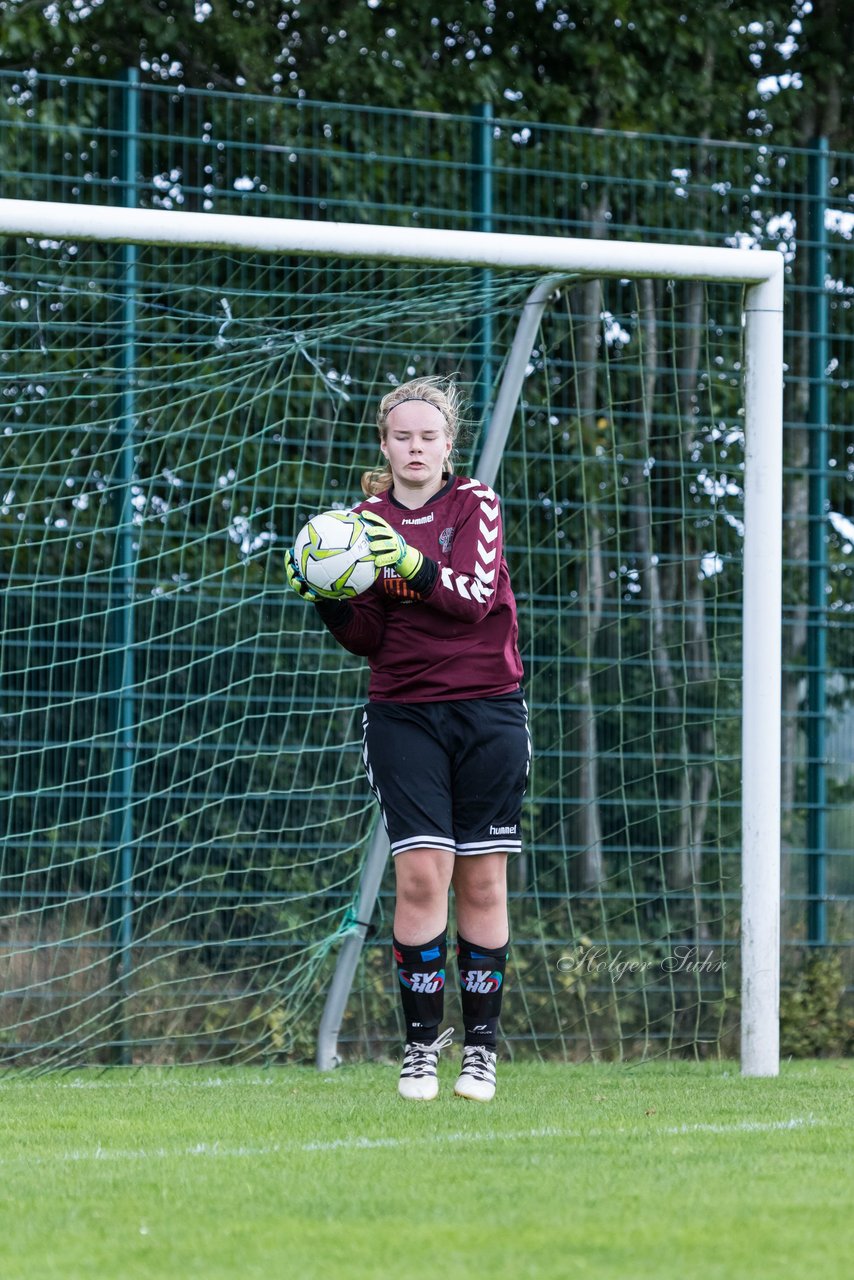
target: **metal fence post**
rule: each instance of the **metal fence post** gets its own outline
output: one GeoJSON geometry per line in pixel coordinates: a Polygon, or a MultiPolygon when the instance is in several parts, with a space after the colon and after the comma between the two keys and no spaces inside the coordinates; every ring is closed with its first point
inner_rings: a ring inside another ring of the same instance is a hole
{"type": "MultiPolygon", "coordinates": [[[[113,886],[114,943],[113,969],[118,988],[114,1026],[114,1056],[121,1065],[131,1065],[133,1053],[127,1032],[125,1004],[131,991],[133,924],[133,798],[135,754],[134,661],[134,514],[132,486],[135,472],[136,281],[137,245],[129,243],[122,245],[120,264],[120,303],[118,337],[120,345],[118,429],[120,444],[116,467],[115,542],[111,581],[110,622],[113,663],[111,675],[115,730],[113,764],[110,777],[111,837],[115,860],[113,886]]],[[[122,92],[122,206],[135,208],[137,201],[139,110],[139,71],[133,67],[126,72],[126,82],[122,92]]]]}
{"type": "Polygon", "coordinates": [[[808,241],[809,391],[808,412],[809,436],[808,614],[807,643],[807,823],[808,942],[813,946],[822,946],[827,942],[826,877],[827,802],[826,793],[826,699],[828,546],[826,530],[828,503],[828,397],[827,374],[828,356],[827,235],[825,219],[828,184],[828,139],[822,136],[814,140],[808,167],[808,241]]]}
{"type": "MultiPolygon", "coordinates": [[[[494,124],[493,109],[491,103],[483,103],[477,111],[472,130],[472,230],[488,232],[493,231],[493,134],[494,124]]],[[[481,313],[476,323],[473,348],[476,370],[473,381],[474,409],[475,418],[480,425],[482,447],[484,437],[489,428],[488,417],[494,379],[493,356],[493,323],[491,299],[492,271],[483,268],[478,274],[481,290],[481,313]]]]}

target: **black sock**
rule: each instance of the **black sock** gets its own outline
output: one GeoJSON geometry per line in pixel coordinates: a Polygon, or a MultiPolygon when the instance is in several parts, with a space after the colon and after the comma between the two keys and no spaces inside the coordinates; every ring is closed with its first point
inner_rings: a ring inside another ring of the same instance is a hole
{"type": "Polygon", "coordinates": [[[458,936],[457,951],[460,982],[461,1000],[465,1033],[464,1038],[465,1045],[480,1045],[495,1051],[504,984],[504,978],[510,941],[501,948],[480,947],[458,936]]]}
{"type": "Polygon", "coordinates": [[[430,1043],[436,1039],[444,1008],[445,971],[447,954],[446,932],[444,931],[434,939],[417,946],[401,944],[393,937],[393,952],[397,967],[403,1011],[406,1023],[406,1041],[430,1043]]]}

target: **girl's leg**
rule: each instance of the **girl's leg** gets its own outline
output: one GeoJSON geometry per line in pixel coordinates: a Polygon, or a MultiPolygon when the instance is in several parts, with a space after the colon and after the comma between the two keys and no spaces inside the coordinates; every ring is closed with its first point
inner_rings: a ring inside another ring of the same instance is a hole
{"type": "Polygon", "coordinates": [[[416,945],[446,930],[448,915],[448,893],[454,868],[455,857],[451,851],[433,848],[417,848],[404,851],[395,856],[396,896],[394,919],[394,935],[396,940],[407,945],[416,945]]]}
{"type": "Polygon", "coordinates": [[[393,935],[394,958],[396,962],[408,1044],[432,1044],[437,1038],[444,1011],[444,994],[447,958],[447,940],[448,894],[454,859],[453,853],[441,849],[415,848],[398,854],[394,860],[397,889],[393,935]]]}
{"type": "Polygon", "coordinates": [[[434,1099],[438,1091],[437,1063],[440,1050],[447,1043],[448,1033],[441,1039],[438,1034],[443,1014],[447,953],[448,896],[456,848],[453,832],[451,769],[443,723],[445,714],[441,703],[420,705],[369,703],[363,719],[363,756],[368,779],[380,805],[394,860],[397,887],[393,943],[407,1036],[398,1091],[406,1098],[422,1100],[434,1099]]]}
{"type": "Polygon", "coordinates": [[[501,852],[457,857],[453,880],[457,907],[458,939],[457,951],[464,1030],[463,1065],[454,1090],[458,1095],[480,1101],[488,1101],[494,1096],[496,1083],[496,1045],[509,943],[506,883],[506,855],[501,852]]]}
{"type": "Polygon", "coordinates": [[[501,852],[456,857],[452,879],[456,903],[457,926],[459,934],[485,947],[494,948],[506,945],[509,934],[506,879],[507,855],[501,852]]]}

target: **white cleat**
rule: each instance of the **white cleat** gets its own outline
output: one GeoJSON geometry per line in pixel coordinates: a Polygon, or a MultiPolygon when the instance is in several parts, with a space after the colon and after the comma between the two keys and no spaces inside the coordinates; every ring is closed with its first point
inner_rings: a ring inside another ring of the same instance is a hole
{"type": "Polygon", "coordinates": [[[461,1073],[456,1082],[454,1091],[457,1096],[481,1102],[492,1101],[496,1091],[496,1069],[497,1057],[495,1052],[485,1047],[465,1045],[463,1051],[461,1073]]]}
{"type": "Polygon", "coordinates": [[[404,1057],[400,1075],[398,1090],[402,1097],[409,1100],[430,1101],[438,1096],[438,1060],[440,1052],[451,1044],[453,1035],[453,1028],[448,1028],[433,1043],[409,1043],[405,1045],[404,1057]]]}

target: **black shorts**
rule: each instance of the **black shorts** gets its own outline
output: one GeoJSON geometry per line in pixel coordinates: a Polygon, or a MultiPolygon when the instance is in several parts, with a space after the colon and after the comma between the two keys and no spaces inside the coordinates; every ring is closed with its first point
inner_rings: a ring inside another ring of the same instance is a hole
{"type": "Polygon", "coordinates": [[[363,757],[368,780],[379,803],[393,854],[419,847],[446,849],[462,856],[492,852],[515,852],[521,850],[521,807],[532,755],[526,705],[521,690],[494,698],[426,703],[369,702],[363,715],[363,757]]]}

